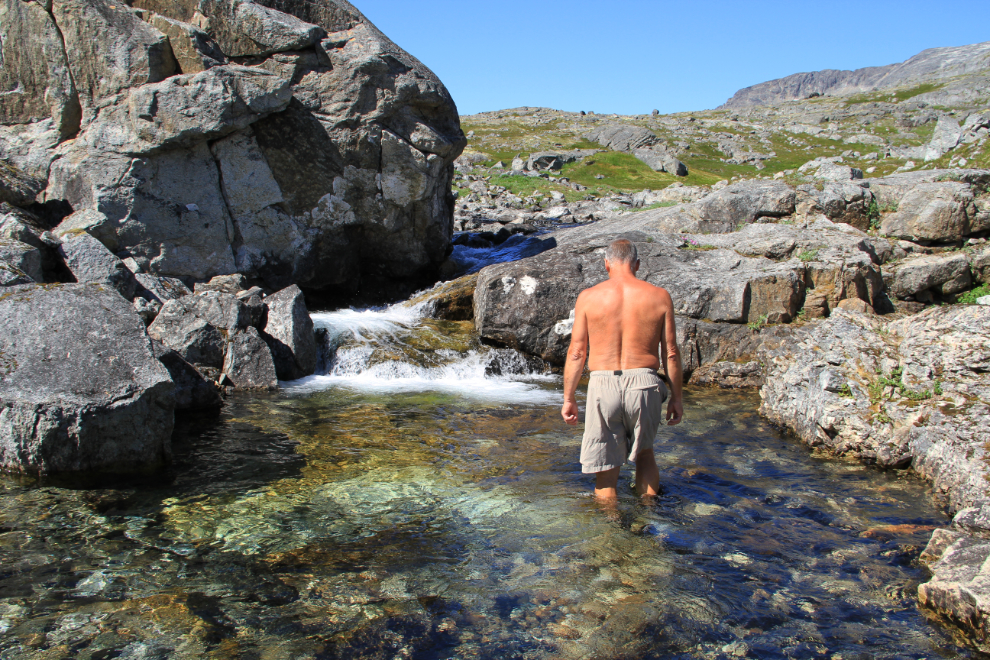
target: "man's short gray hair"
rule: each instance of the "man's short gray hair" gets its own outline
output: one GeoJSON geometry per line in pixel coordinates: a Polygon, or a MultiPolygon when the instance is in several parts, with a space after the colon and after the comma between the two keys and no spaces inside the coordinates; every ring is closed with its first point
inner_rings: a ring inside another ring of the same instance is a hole
{"type": "Polygon", "coordinates": [[[610,263],[615,263],[634,264],[638,259],[638,255],[636,247],[632,242],[626,239],[617,239],[610,244],[606,250],[605,257],[610,263]]]}

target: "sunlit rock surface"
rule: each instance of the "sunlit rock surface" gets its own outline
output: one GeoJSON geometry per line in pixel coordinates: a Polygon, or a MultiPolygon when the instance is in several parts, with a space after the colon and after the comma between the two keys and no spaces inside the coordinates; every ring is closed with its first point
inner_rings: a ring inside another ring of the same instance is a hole
{"type": "Polygon", "coordinates": [[[451,165],[465,145],[453,100],[433,73],[381,33],[350,3],[330,0],[317,6],[306,3],[205,2],[195,6],[171,0],[138,2],[139,8],[97,0],[60,0],[45,7],[6,1],[3,6],[0,155],[10,162],[3,175],[4,202],[65,201],[76,211],[91,210],[104,214],[120,237],[117,248],[153,274],[183,278],[187,284],[236,271],[261,278],[276,290],[294,283],[341,294],[353,291],[366,275],[382,280],[431,278],[447,255],[452,227],[451,165]]]}

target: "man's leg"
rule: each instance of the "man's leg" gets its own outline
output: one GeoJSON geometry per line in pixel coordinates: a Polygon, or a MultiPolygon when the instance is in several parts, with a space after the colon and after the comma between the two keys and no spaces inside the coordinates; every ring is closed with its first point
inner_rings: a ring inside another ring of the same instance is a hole
{"type": "Polygon", "coordinates": [[[616,487],[620,471],[620,467],[616,467],[612,469],[596,473],[595,496],[599,501],[611,501],[613,502],[617,500],[617,492],[616,487]]]}
{"type": "Polygon", "coordinates": [[[652,446],[645,449],[638,454],[635,461],[636,467],[635,477],[637,494],[642,497],[647,496],[655,496],[659,494],[659,472],[652,446]]]}

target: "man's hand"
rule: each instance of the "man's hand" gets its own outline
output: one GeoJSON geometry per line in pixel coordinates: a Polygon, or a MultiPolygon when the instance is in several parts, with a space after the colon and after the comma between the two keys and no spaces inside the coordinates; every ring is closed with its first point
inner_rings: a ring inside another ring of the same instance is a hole
{"type": "Polygon", "coordinates": [[[565,422],[569,425],[576,425],[578,422],[578,407],[576,401],[569,401],[565,400],[561,410],[561,414],[565,422]]]}
{"type": "Polygon", "coordinates": [[[669,426],[677,425],[683,419],[683,401],[679,398],[672,398],[668,404],[667,409],[666,419],[669,426]]]}

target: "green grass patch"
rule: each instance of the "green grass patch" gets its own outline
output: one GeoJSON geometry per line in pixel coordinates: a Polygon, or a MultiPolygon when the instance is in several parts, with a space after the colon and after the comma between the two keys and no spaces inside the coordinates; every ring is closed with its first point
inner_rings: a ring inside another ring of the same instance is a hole
{"type": "Polygon", "coordinates": [[[768,325],[768,315],[764,314],[759,317],[754,321],[748,323],[747,325],[750,329],[754,331],[758,331],[762,328],[768,325]]]}
{"type": "Polygon", "coordinates": [[[597,154],[578,162],[565,165],[562,170],[562,175],[590,188],[610,188],[623,191],[637,191],[645,189],[661,189],[678,180],[676,176],[667,173],[655,172],[632,154],[610,151],[597,154]],[[600,175],[605,178],[597,179],[595,175],[600,175]]]}
{"type": "Polygon", "coordinates": [[[877,102],[898,102],[905,101],[920,95],[941,89],[944,85],[940,83],[924,83],[914,87],[891,91],[882,90],[869,93],[850,96],[845,102],[846,107],[859,104],[877,102]]]}
{"type": "Polygon", "coordinates": [[[536,192],[542,197],[548,197],[552,191],[562,192],[568,202],[578,201],[584,198],[587,193],[576,191],[566,186],[551,182],[541,177],[516,176],[504,175],[497,175],[491,177],[488,183],[489,187],[496,186],[501,186],[507,189],[511,193],[523,198],[532,197],[536,192]]]}
{"type": "Polygon", "coordinates": [[[976,304],[977,299],[986,296],[990,296],[990,284],[985,283],[979,287],[963,293],[957,299],[957,303],[964,304],[976,304]]]}
{"type": "Polygon", "coordinates": [[[891,95],[899,101],[906,101],[916,96],[938,90],[945,86],[944,84],[934,83],[924,83],[914,87],[898,91],[891,95]]]}
{"type": "Polygon", "coordinates": [[[819,249],[810,250],[804,251],[797,256],[803,262],[808,262],[813,261],[817,259],[819,254],[819,249]]]}

